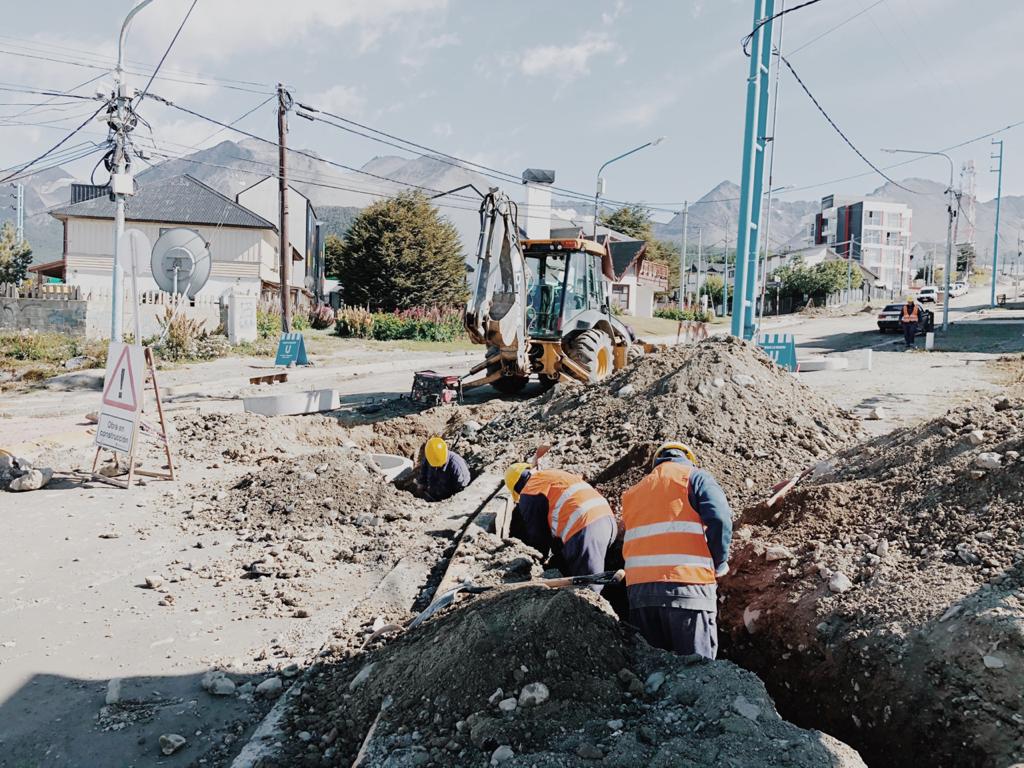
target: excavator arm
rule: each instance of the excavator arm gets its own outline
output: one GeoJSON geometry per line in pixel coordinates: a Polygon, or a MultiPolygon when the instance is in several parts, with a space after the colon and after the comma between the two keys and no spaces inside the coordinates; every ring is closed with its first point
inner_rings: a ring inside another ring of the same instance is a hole
{"type": "Polygon", "coordinates": [[[527,269],[519,239],[516,204],[496,188],[491,188],[481,203],[480,212],[481,227],[479,236],[473,286],[465,309],[464,322],[468,334],[472,341],[497,351],[504,368],[514,367],[521,375],[529,375],[529,343],[527,329],[527,269]],[[496,239],[500,236],[500,244],[495,252],[496,239]]]}

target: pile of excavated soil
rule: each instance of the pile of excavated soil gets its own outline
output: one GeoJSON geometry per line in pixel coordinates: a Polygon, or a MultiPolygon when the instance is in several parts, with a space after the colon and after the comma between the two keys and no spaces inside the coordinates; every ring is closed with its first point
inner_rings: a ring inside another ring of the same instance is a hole
{"type": "Polygon", "coordinates": [[[691,347],[679,347],[644,357],[596,386],[585,388],[559,386],[544,397],[495,418],[474,436],[470,459],[481,468],[496,461],[521,460],[541,443],[550,442],[553,447],[546,460],[550,465],[580,473],[600,489],[617,509],[621,492],[641,479],[648,470],[654,449],[665,440],[682,440],[695,450],[701,466],[711,471],[723,486],[731,503],[737,508],[768,496],[772,485],[855,441],[859,424],[776,365],[752,345],[732,337],[713,337],[691,347]]]}
{"type": "Polygon", "coordinates": [[[862,767],[863,763],[852,749],[819,732],[801,730],[781,719],[757,677],[729,663],[681,657],[650,649],[612,616],[591,592],[529,588],[493,592],[411,631],[384,646],[365,653],[326,660],[307,679],[298,701],[285,716],[284,753],[264,766],[349,766],[363,747],[363,766],[536,766],[638,765],[664,767],[687,765],[862,767]]]}
{"type": "Polygon", "coordinates": [[[197,411],[174,412],[172,419],[174,430],[172,436],[174,452],[186,458],[201,461],[226,462],[242,464],[255,464],[270,460],[278,460],[293,454],[296,447],[339,445],[349,437],[333,418],[316,415],[268,417],[252,413],[205,413],[197,411]]]}
{"type": "Polygon", "coordinates": [[[762,674],[786,715],[799,722],[813,721],[858,747],[872,762],[913,761],[927,754],[929,763],[1003,767],[1024,758],[1024,542],[1024,401],[1002,399],[957,409],[941,419],[894,432],[837,455],[833,471],[794,491],[777,509],[748,508],[732,560],[734,574],[719,583],[724,602],[719,621],[731,640],[724,644],[732,658],[762,674]]]}
{"type": "Polygon", "coordinates": [[[331,449],[314,453],[245,474],[226,489],[212,492],[193,509],[192,518],[211,528],[245,529],[254,532],[314,528],[336,525],[344,525],[371,529],[399,519],[409,519],[415,511],[425,508],[427,503],[399,490],[373,467],[371,458],[355,449],[331,449]]]}

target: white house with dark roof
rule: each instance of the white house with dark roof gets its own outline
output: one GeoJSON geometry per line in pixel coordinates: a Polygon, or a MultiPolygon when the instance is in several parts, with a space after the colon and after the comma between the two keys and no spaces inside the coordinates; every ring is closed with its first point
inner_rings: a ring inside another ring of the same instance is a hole
{"type": "MultiPolygon", "coordinates": [[[[195,230],[208,244],[212,261],[209,282],[201,295],[215,298],[234,288],[255,295],[276,295],[279,287],[278,232],[272,222],[188,175],[184,175],[140,185],[126,203],[126,227],[141,230],[153,244],[168,228],[185,227],[195,230]]],[[[64,224],[63,258],[31,269],[42,277],[59,277],[72,286],[79,286],[84,294],[109,294],[111,286],[114,205],[105,187],[77,184],[72,187],[72,202],[50,213],[64,224]]],[[[294,262],[290,280],[293,298],[300,303],[310,294],[305,288],[305,269],[302,254],[293,251],[294,262]]],[[[147,263],[139,265],[140,291],[159,291],[147,263]]],[[[131,272],[126,264],[126,279],[131,272]]]]}

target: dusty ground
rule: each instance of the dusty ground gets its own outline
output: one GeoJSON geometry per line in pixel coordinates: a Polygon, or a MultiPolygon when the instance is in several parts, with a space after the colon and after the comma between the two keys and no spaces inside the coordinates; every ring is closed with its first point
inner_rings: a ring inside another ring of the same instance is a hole
{"type": "MultiPolygon", "coordinates": [[[[468,450],[475,420],[504,441],[508,429],[516,451],[532,448],[545,427],[555,427],[556,461],[577,465],[614,492],[617,479],[638,471],[657,439],[705,428],[700,450],[714,462],[740,506],[764,498],[764,485],[844,447],[859,426],[876,433],[944,413],[952,405],[1022,380],[1017,360],[994,361],[1013,352],[1014,331],[1006,331],[982,348],[929,354],[876,351],[874,371],[802,375],[802,384],[854,413],[877,401],[891,407],[882,421],[853,421],[807,390],[787,389],[760,371],[739,370],[776,388],[765,399],[730,377],[716,388],[713,367],[635,381],[640,394],[616,397],[623,380],[593,396],[604,410],[582,418],[570,392],[554,392],[543,416],[516,402],[514,419],[503,419],[499,407],[418,417],[391,403],[362,408],[368,399],[393,398],[407,390],[414,367],[464,369],[478,357],[419,352],[399,356],[372,348],[294,375],[286,390],[332,385],[349,408],[333,421],[317,417],[262,420],[241,414],[240,394],[251,391],[244,379],[263,370],[238,360],[172,371],[163,376],[183,449],[182,480],[174,485],[155,483],[127,492],[65,478],[34,494],[0,496],[7,534],[0,543],[0,614],[13,619],[0,625],[0,766],[94,766],[118,753],[127,765],[225,765],[272,702],[244,687],[276,676],[288,684],[327,645],[327,665],[312,674],[341,674],[349,655],[380,622],[406,620],[429,600],[465,518],[499,485],[497,476],[484,476],[455,508],[429,508],[409,496],[400,497],[410,517],[357,526],[365,491],[357,484],[354,506],[327,490],[356,458],[348,440],[362,450],[393,450],[410,456],[434,430],[459,437],[458,450],[468,450]],[[326,511],[298,525],[273,516],[264,481],[277,477],[286,492],[301,499],[308,485],[326,511]],[[204,672],[223,667],[236,684],[234,696],[213,696],[200,686],[204,672]],[[161,758],[156,738],[170,732],[183,734],[189,743],[172,758],[161,758]],[[119,703],[104,705],[108,680],[123,678],[119,703]],[[616,445],[623,441],[640,447],[616,468],[616,445]],[[778,436],[771,432],[780,412],[798,422],[778,436]],[[233,518],[250,503],[259,526],[233,518]],[[373,527],[394,528],[395,538],[374,536],[373,527]],[[708,378],[714,393],[691,393],[708,378]],[[691,406],[708,409],[700,418],[685,415],[691,406]],[[662,398],[661,418],[647,401],[662,398]],[[146,577],[163,582],[154,589],[143,588],[146,577]],[[513,425],[533,418],[527,432],[513,425]]],[[[72,389],[3,397],[0,407],[0,446],[29,452],[64,470],[88,464],[90,435],[81,415],[96,408],[97,393],[72,389]]],[[[803,350],[840,352],[884,343],[863,317],[787,319],[803,350]]],[[[528,553],[482,539],[483,544],[452,568],[489,584],[540,576],[541,565],[528,553]]],[[[947,633],[951,620],[938,624],[934,637],[950,640],[1003,637],[1017,606],[993,603],[981,587],[962,601],[965,632],[947,633]]],[[[597,709],[580,715],[585,738],[613,764],[618,744],[632,742],[624,756],[655,760],[654,745],[639,738],[645,716],[623,713],[624,735],[614,737],[597,709]]],[[[695,711],[645,698],[659,718],[659,744],[688,744],[676,725],[695,711]]],[[[573,764],[580,741],[564,740],[549,754],[517,735],[537,765],[573,764]]],[[[748,718],[726,710],[699,710],[708,734],[748,718]]],[[[713,682],[701,666],[672,678],[675,690],[713,682]]],[[[759,705],[756,730],[776,728],[770,704],[759,705]]],[[[982,723],[991,698],[963,710],[982,723]]],[[[644,680],[644,654],[635,654],[634,668],[644,680]]],[[[972,660],[976,651],[957,644],[953,650],[972,660]]],[[[735,685],[750,686],[752,680],[735,670],[735,685]]],[[[969,344],[994,332],[979,326],[969,344]]],[[[806,748],[835,748],[824,737],[806,748]]],[[[999,670],[988,670],[994,681],[1009,679],[999,670]]]]}

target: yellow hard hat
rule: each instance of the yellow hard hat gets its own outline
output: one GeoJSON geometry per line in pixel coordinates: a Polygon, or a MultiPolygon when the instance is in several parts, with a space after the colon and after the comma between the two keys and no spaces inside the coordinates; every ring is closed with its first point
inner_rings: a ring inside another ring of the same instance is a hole
{"type": "Polygon", "coordinates": [[[915,299],[916,298],[912,295],[907,295],[906,300],[909,303],[914,301],[915,299]]]}
{"type": "Polygon", "coordinates": [[[518,502],[520,495],[515,489],[523,474],[531,469],[531,465],[524,462],[513,463],[506,471],[505,476],[505,485],[511,493],[514,501],[518,502]]]}
{"type": "Polygon", "coordinates": [[[697,459],[695,454],[691,448],[685,444],[680,442],[665,442],[658,448],[653,457],[652,466],[656,466],[660,457],[667,451],[672,450],[676,450],[680,451],[686,456],[689,461],[695,465],[697,464],[697,459]]]}
{"type": "Polygon", "coordinates": [[[449,452],[448,447],[444,439],[438,436],[433,436],[427,442],[424,450],[426,460],[430,466],[437,468],[443,467],[447,463],[449,452]]]}

